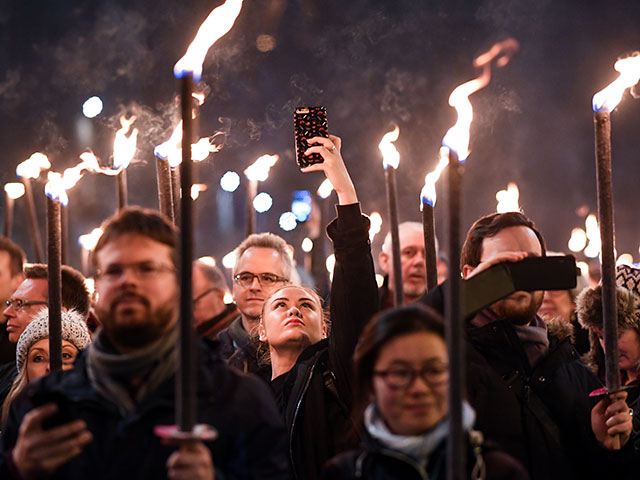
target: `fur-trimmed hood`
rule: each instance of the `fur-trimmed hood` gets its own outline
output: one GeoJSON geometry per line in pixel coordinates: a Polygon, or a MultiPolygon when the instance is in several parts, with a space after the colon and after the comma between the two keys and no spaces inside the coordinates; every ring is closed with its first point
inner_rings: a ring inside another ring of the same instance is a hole
{"type": "MultiPolygon", "coordinates": [[[[603,324],[602,313],[602,301],[601,286],[583,290],[576,300],[576,311],[579,323],[589,331],[590,350],[582,358],[583,362],[597,375],[602,378],[604,374],[604,352],[594,328],[602,328],[603,324]]],[[[640,298],[634,293],[621,286],[616,286],[617,300],[618,329],[634,328],[640,335],[640,298]]]]}
{"type": "MultiPolygon", "coordinates": [[[[603,323],[602,314],[602,302],[601,285],[595,287],[583,290],[576,300],[576,310],[579,322],[585,329],[602,328],[603,323]]],[[[617,302],[618,328],[634,328],[640,331],[640,300],[637,295],[622,287],[617,286],[617,302]]]]}

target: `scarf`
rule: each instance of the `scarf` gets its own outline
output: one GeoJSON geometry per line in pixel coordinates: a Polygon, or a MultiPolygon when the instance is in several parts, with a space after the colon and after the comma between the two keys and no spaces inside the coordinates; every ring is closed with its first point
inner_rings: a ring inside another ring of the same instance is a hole
{"type": "Polygon", "coordinates": [[[517,335],[524,349],[531,367],[534,367],[546,354],[549,347],[549,343],[546,325],[542,319],[536,315],[534,321],[528,326],[514,326],[517,335]]]}
{"type": "MultiPolygon", "coordinates": [[[[448,436],[449,430],[448,416],[446,417],[432,429],[424,434],[412,436],[398,435],[393,433],[389,430],[376,405],[372,403],[365,409],[364,418],[365,428],[371,436],[385,447],[402,453],[410,457],[420,464],[422,468],[426,468],[428,458],[438,445],[448,436]]],[[[469,432],[475,421],[475,411],[467,402],[463,400],[462,421],[464,430],[469,432]]]]}
{"type": "Polygon", "coordinates": [[[98,393],[115,404],[125,414],[133,412],[138,405],[176,372],[177,368],[177,350],[178,330],[175,328],[148,346],[130,353],[121,353],[115,350],[101,329],[88,349],[87,358],[87,372],[92,385],[98,393]],[[135,380],[142,380],[137,389],[131,389],[131,382],[135,380]]]}

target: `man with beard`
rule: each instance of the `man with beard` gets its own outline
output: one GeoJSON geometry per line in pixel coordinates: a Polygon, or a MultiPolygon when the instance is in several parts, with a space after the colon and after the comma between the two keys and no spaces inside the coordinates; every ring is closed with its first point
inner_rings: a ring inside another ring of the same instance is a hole
{"type": "MultiPolygon", "coordinates": [[[[468,399],[477,412],[476,428],[524,464],[533,479],[614,478],[611,459],[616,457],[609,450],[614,448],[613,435],[619,434],[623,445],[629,438],[631,417],[625,401],[626,391],[597,402],[589,398],[589,393],[602,385],[580,362],[567,331],[553,331],[536,313],[542,302],[543,292],[518,291],[480,311],[467,323],[468,367],[468,399]]],[[[487,215],[476,221],[469,231],[461,253],[462,275],[469,278],[492,265],[504,261],[519,261],[529,256],[546,256],[544,239],[533,223],[521,212],[487,215]]]]}
{"type": "MultiPolygon", "coordinates": [[[[399,237],[404,304],[409,304],[415,302],[426,293],[425,246],[423,227],[421,223],[415,222],[404,222],[398,225],[399,237]]],[[[380,300],[382,309],[394,307],[394,282],[393,259],[390,231],[385,237],[379,257],[379,265],[385,276],[384,284],[380,289],[380,300]]],[[[438,249],[438,244],[436,239],[436,254],[438,249]]],[[[438,263],[442,262],[438,258],[438,263]]]]}
{"type": "Polygon", "coordinates": [[[285,432],[275,403],[266,386],[255,378],[240,375],[230,370],[216,352],[202,343],[197,343],[197,422],[212,425],[220,435],[214,443],[183,441],[178,450],[162,442],[154,433],[154,426],[174,423],[175,413],[174,389],[177,364],[177,302],[179,293],[175,261],[176,232],[173,226],[157,212],[130,207],[120,211],[103,225],[103,234],[96,246],[93,259],[97,274],[96,289],[98,296],[96,310],[102,325],[87,353],[78,358],[75,369],[51,374],[32,385],[15,401],[0,439],[0,478],[105,478],[168,478],[211,479],[288,478],[285,432]],[[56,413],[59,407],[53,402],[34,408],[34,397],[53,393],[58,394],[57,404],[65,404],[77,419],[52,428],[45,427],[42,422],[56,413]]]}

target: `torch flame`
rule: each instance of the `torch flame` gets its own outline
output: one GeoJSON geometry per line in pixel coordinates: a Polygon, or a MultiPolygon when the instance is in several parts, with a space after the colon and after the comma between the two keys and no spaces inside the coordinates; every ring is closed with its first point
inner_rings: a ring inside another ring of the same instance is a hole
{"type": "Polygon", "coordinates": [[[191,73],[195,82],[199,82],[201,78],[203,65],[204,60],[209,49],[214,43],[231,29],[242,8],[242,0],[227,0],[224,4],[212,10],[200,27],[193,41],[189,46],[184,56],[178,61],[174,67],[174,76],[179,79],[191,73]]]}
{"type": "Polygon", "coordinates": [[[25,188],[24,184],[15,182],[5,184],[4,189],[6,193],[9,198],[14,200],[19,198],[25,194],[25,188]]]}
{"type": "Polygon", "coordinates": [[[382,138],[378,146],[383,156],[383,166],[385,170],[391,166],[392,168],[397,169],[399,165],[400,158],[399,153],[393,144],[399,137],[399,127],[395,126],[394,130],[385,134],[382,138]]]}
{"type": "Polygon", "coordinates": [[[474,61],[474,66],[483,68],[481,75],[476,78],[458,86],[454,89],[449,98],[449,105],[455,108],[457,113],[457,122],[446,134],[443,139],[442,144],[456,153],[460,161],[464,162],[469,154],[470,129],[473,118],[473,109],[469,99],[470,95],[487,86],[491,78],[491,62],[496,59],[496,66],[501,67],[507,65],[513,55],[520,46],[514,38],[509,38],[492,46],[490,50],[477,57],[474,61]]]}
{"type": "Polygon", "coordinates": [[[373,211],[370,216],[370,225],[369,234],[370,242],[372,242],[375,237],[381,230],[383,221],[381,215],[377,211],[373,211]]]}
{"type": "Polygon", "coordinates": [[[277,161],[278,161],[279,157],[278,155],[269,155],[267,154],[260,157],[251,165],[244,170],[245,175],[249,180],[260,181],[265,181],[268,177],[269,172],[270,168],[274,166],[277,161]]]}
{"type": "Polygon", "coordinates": [[[322,182],[322,183],[317,190],[317,194],[320,198],[324,199],[328,198],[331,193],[333,190],[333,186],[328,178],[322,182]]]}
{"type": "Polygon", "coordinates": [[[640,80],[640,52],[637,52],[626,58],[618,60],[614,65],[614,69],[620,73],[617,79],[602,90],[594,95],[592,101],[592,107],[595,112],[610,112],[615,109],[621,100],[623,94],[626,89],[635,86],[640,80]]]}
{"type": "Polygon", "coordinates": [[[427,203],[433,207],[435,206],[437,196],[436,193],[436,184],[443,170],[448,166],[449,158],[447,154],[449,150],[445,147],[440,147],[440,158],[436,169],[425,176],[425,183],[421,193],[421,210],[423,203],[427,203]]]}
{"type": "Polygon", "coordinates": [[[594,214],[590,214],[587,218],[585,222],[586,231],[586,235],[589,241],[587,246],[584,250],[584,254],[589,258],[593,258],[597,257],[600,253],[601,247],[601,243],[600,232],[598,222],[596,217],[594,214]]]}
{"type": "MultiPolygon", "coordinates": [[[[175,128],[170,137],[167,141],[155,147],[154,153],[157,157],[168,161],[170,167],[174,168],[181,164],[182,160],[182,153],[181,149],[183,132],[182,129],[182,121],[180,121],[175,128]]],[[[202,161],[206,159],[210,153],[219,151],[219,146],[210,143],[209,137],[205,137],[200,139],[197,143],[191,145],[192,161],[202,161]]]]}
{"type": "Polygon", "coordinates": [[[17,166],[16,171],[17,176],[28,178],[37,178],[39,175],[41,170],[45,170],[50,169],[51,165],[46,155],[39,152],[35,152],[26,160],[22,162],[17,166]]]}
{"type": "Polygon", "coordinates": [[[78,244],[82,246],[85,250],[89,251],[93,251],[95,247],[103,232],[103,230],[99,228],[94,228],[90,233],[78,236],[78,244]]]}
{"type": "Polygon", "coordinates": [[[45,194],[53,200],[58,200],[61,204],[66,206],[68,203],[68,197],[66,193],[65,181],[60,173],[51,171],[47,175],[48,181],[45,185],[45,194]]]}
{"type": "Polygon", "coordinates": [[[498,202],[496,211],[499,213],[514,212],[520,212],[519,202],[518,204],[519,196],[519,190],[516,184],[512,182],[508,184],[507,190],[501,190],[496,193],[496,199],[498,202]]]}
{"type": "Polygon", "coordinates": [[[120,118],[121,129],[116,132],[114,143],[113,153],[114,159],[113,164],[115,168],[119,168],[126,169],[135,155],[137,142],[138,129],[134,128],[129,135],[132,124],[137,120],[135,114],[128,119],[123,115],[120,118]]]}
{"type": "Polygon", "coordinates": [[[110,176],[114,176],[120,173],[122,167],[117,169],[105,168],[100,166],[98,159],[93,152],[89,151],[85,151],[78,156],[83,161],[75,167],[82,170],[86,170],[93,173],[99,173],[104,174],[110,176]]]}

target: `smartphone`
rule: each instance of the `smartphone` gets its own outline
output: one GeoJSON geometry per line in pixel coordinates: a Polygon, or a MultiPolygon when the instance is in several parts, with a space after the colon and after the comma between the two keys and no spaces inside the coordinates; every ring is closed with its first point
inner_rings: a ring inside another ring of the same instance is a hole
{"type": "Polygon", "coordinates": [[[577,283],[577,276],[580,272],[572,255],[562,256],[528,257],[519,262],[504,262],[496,265],[463,282],[463,314],[467,317],[516,291],[561,290],[567,290],[575,288],[577,283]]]}
{"type": "Polygon", "coordinates": [[[305,157],[304,153],[310,146],[307,139],[318,136],[328,138],[328,125],[326,108],[322,106],[317,106],[313,107],[297,107],[294,114],[294,127],[296,150],[296,160],[299,167],[305,167],[317,163],[323,163],[323,158],[320,154],[314,153],[305,157]]]}
{"type": "Polygon", "coordinates": [[[37,390],[29,393],[32,403],[37,407],[50,403],[55,403],[58,407],[58,411],[50,417],[46,418],[42,423],[42,427],[45,431],[71,422],[78,418],[75,413],[74,413],[69,400],[63,393],[55,391],[43,391],[37,390]]]}

